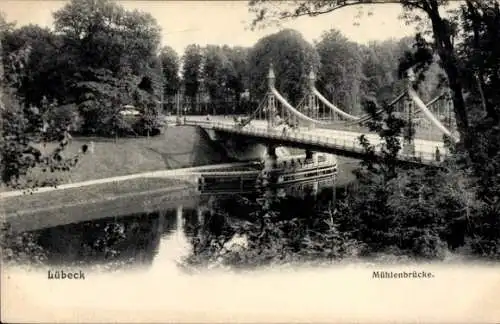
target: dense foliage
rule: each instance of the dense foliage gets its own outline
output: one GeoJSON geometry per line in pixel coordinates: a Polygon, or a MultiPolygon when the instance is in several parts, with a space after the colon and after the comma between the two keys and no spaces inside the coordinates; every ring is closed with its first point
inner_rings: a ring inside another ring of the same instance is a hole
{"type": "Polygon", "coordinates": [[[294,105],[298,103],[303,96],[305,87],[307,83],[307,76],[313,68],[316,72],[319,67],[319,58],[317,53],[313,46],[306,41],[301,34],[294,30],[287,29],[263,38],[256,43],[249,54],[250,87],[250,91],[260,98],[263,97],[267,90],[267,77],[270,64],[273,63],[276,80],[276,88],[294,105]]]}
{"type": "MultiPolygon", "coordinates": [[[[157,54],[160,38],[159,27],[151,15],[135,11],[127,11],[113,1],[73,0],[54,14],[54,30],[31,25],[8,29],[3,32],[2,39],[4,53],[3,58],[6,78],[10,83],[23,106],[43,108],[45,100],[65,105],[65,110],[73,110],[72,115],[83,120],[80,128],[71,130],[87,134],[113,135],[117,132],[117,124],[128,123],[118,112],[126,105],[135,105],[143,114],[145,119],[150,119],[145,108],[151,101],[158,100],[161,87],[161,76],[157,61],[157,54]],[[148,94],[139,96],[133,94],[142,91],[148,94]],[[125,96],[120,94],[127,87],[125,96]]],[[[43,116],[49,118],[50,114],[43,116]]]]}
{"type": "Polygon", "coordinates": [[[54,30],[33,25],[17,27],[7,23],[2,34],[3,62],[6,77],[23,106],[33,106],[43,110],[45,122],[51,124],[55,114],[45,112],[46,101],[64,106],[65,122],[72,127],[72,132],[109,136],[145,134],[159,127],[155,119],[162,110],[175,112],[176,94],[181,94],[182,110],[186,112],[236,113],[249,111],[248,99],[256,105],[266,90],[266,80],[269,64],[274,63],[278,88],[294,105],[302,98],[308,74],[312,68],[318,73],[320,90],[346,110],[358,114],[361,110],[361,98],[368,96],[380,97],[384,91],[393,94],[398,92],[394,75],[398,58],[408,41],[389,40],[384,42],[374,42],[366,46],[347,41],[338,30],[326,31],[317,44],[309,44],[298,31],[289,29],[264,37],[251,48],[190,44],[181,57],[168,45],[160,48],[160,27],[150,14],[126,10],[117,2],[110,0],[73,0],[54,14],[54,30]],[[120,112],[124,106],[133,106],[140,111],[142,118],[125,118],[120,112]]]}

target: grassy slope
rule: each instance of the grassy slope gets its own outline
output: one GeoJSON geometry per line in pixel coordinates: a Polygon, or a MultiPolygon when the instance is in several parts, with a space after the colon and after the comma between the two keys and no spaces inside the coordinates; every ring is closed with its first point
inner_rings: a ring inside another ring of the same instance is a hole
{"type": "MultiPolygon", "coordinates": [[[[89,152],[83,156],[76,167],[69,172],[55,174],[50,172],[45,174],[39,170],[32,172],[31,176],[36,177],[60,177],[63,183],[83,181],[151,171],[172,169],[218,163],[223,163],[228,161],[227,157],[215,148],[213,144],[199,133],[198,129],[191,127],[167,127],[163,135],[147,138],[122,138],[117,140],[98,138],[75,138],[65,154],[69,156],[79,150],[83,144],[94,143],[94,152],[89,152]]],[[[47,145],[48,150],[54,145],[47,145]]]]}
{"type": "Polygon", "coordinates": [[[181,185],[188,185],[181,180],[166,178],[145,178],[143,179],[134,179],[117,182],[113,182],[93,185],[88,187],[74,188],[46,192],[42,192],[30,194],[30,193],[20,196],[4,198],[2,201],[4,202],[3,211],[7,214],[15,213],[17,211],[30,209],[45,208],[53,206],[71,204],[79,201],[104,200],[110,197],[131,194],[129,193],[154,191],[165,188],[174,188],[181,185]]]}
{"type": "MultiPolygon", "coordinates": [[[[66,152],[67,156],[77,152],[83,144],[88,144],[91,139],[94,143],[94,152],[89,152],[83,156],[76,167],[69,172],[63,173],[45,173],[40,170],[34,170],[30,176],[39,178],[48,177],[60,177],[62,183],[75,182],[118,176],[151,171],[171,169],[228,162],[228,160],[198,129],[191,127],[168,127],[162,135],[148,138],[143,138],[113,139],[91,138],[75,138],[66,152]]],[[[135,192],[140,193],[180,185],[182,181],[171,179],[135,179],[117,183],[101,184],[66,190],[29,194],[23,196],[4,199],[0,201],[2,212],[12,212],[16,210],[34,209],[85,201],[104,200],[112,197],[135,192]]],[[[55,144],[48,144],[47,150],[52,149],[55,144]]]]}

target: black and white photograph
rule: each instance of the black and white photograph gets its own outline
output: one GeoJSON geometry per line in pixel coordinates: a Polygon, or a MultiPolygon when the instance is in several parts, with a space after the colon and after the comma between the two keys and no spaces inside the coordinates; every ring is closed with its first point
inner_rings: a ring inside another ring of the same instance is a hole
{"type": "Polygon", "coordinates": [[[415,322],[494,323],[500,321],[500,0],[254,0],[228,1],[120,0],[0,0],[0,174],[1,322],[10,323],[234,323],[346,323],[415,322]]]}

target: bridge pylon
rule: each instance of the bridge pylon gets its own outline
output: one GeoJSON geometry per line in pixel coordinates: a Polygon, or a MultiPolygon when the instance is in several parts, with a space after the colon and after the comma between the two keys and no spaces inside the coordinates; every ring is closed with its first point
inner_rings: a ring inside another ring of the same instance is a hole
{"type": "Polygon", "coordinates": [[[403,99],[403,114],[405,121],[406,119],[406,124],[404,128],[403,141],[403,154],[414,155],[415,151],[415,144],[414,140],[415,132],[415,127],[413,119],[414,111],[414,104],[412,100],[406,94],[403,99]]]}
{"type": "Polygon", "coordinates": [[[267,105],[265,109],[266,113],[267,128],[270,129],[274,127],[275,125],[275,114],[277,110],[276,107],[276,99],[273,93],[272,94],[272,90],[275,86],[275,76],[272,62],[271,62],[269,67],[268,78],[267,76],[268,82],[268,86],[267,105]]]}
{"type": "MultiPolygon", "coordinates": [[[[306,115],[310,115],[308,116],[315,119],[319,119],[319,106],[317,97],[314,93],[314,92],[316,77],[314,72],[312,68],[311,70],[308,77],[309,81],[309,90],[307,96],[306,110],[307,109],[306,115]]],[[[316,126],[312,124],[308,127],[313,128],[316,126]]]]}
{"type": "Polygon", "coordinates": [[[451,131],[455,131],[455,133],[457,128],[456,125],[456,120],[454,117],[453,100],[451,92],[451,90],[448,90],[445,95],[444,100],[444,114],[446,127],[448,127],[451,131]]]}
{"type": "Polygon", "coordinates": [[[276,106],[276,100],[273,94],[271,92],[271,94],[267,96],[266,117],[267,123],[267,127],[268,129],[272,129],[275,125],[276,123],[275,119],[275,115],[277,111],[276,106]]]}

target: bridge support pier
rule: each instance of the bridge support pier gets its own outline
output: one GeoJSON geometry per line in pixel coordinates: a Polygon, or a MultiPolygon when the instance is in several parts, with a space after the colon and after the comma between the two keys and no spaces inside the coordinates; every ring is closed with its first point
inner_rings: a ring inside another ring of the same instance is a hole
{"type": "Polygon", "coordinates": [[[276,159],[277,157],[276,150],[276,146],[272,145],[267,145],[267,155],[271,158],[276,159]]]}
{"type": "Polygon", "coordinates": [[[409,140],[405,140],[403,144],[403,149],[402,147],[403,154],[414,156],[415,154],[415,144],[413,140],[407,141],[409,140]]]}
{"type": "Polygon", "coordinates": [[[157,235],[160,236],[163,232],[165,224],[165,212],[163,211],[162,210],[159,214],[159,216],[157,226],[157,235]]]}
{"type": "Polygon", "coordinates": [[[180,205],[177,207],[176,214],[176,227],[177,231],[182,231],[183,227],[183,207],[184,206],[180,205]]]}
{"type": "Polygon", "coordinates": [[[204,225],[205,219],[204,214],[206,210],[206,208],[199,206],[197,208],[197,221],[199,226],[202,227],[204,225]]]}
{"type": "Polygon", "coordinates": [[[265,168],[275,168],[277,163],[277,157],[276,150],[276,146],[272,145],[267,145],[267,157],[265,163],[265,168]]]}
{"type": "Polygon", "coordinates": [[[313,158],[313,154],[314,152],[310,150],[305,150],[306,160],[311,160],[313,158]]]}
{"type": "Polygon", "coordinates": [[[261,179],[260,177],[263,186],[267,186],[269,183],[273,183],[275,181],[272,170],[276,168],[277,166],[277,160],[276,147],[273,145],[266,145],[267,151],[264,158],[264,166],[261,172],[261,179]]]}

